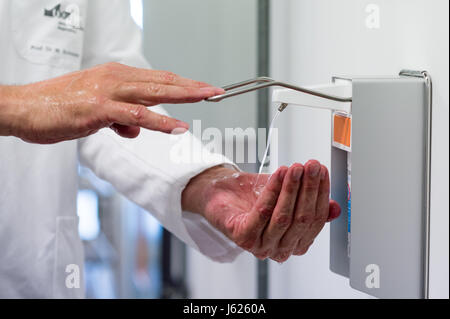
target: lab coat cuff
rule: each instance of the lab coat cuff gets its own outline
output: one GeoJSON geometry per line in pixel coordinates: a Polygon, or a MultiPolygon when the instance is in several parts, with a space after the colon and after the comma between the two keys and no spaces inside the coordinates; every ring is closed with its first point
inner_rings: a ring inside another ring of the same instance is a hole
{"type": "Polygon", "coordinates": [[[181,199],[182,193],[190,179],[200,174],[204,171],[215,166],[223,165],[241,171],[236,165],[225,157],[219,154],[211,154],[206,164],[200,164],[188,171],[183,171],[183,176],[179,178],[179,190],[173,193],[175,197],[172,202],[178,204],[178,207],[174,209],[180,217],[186,232],[183,233],[190,237],[183,240],[204,255],[217,262],[225,263],[234,261],[235,259],[243,250],[209,223],[203,216],[186,211],[182,211],[181,204],[181,199]]]}

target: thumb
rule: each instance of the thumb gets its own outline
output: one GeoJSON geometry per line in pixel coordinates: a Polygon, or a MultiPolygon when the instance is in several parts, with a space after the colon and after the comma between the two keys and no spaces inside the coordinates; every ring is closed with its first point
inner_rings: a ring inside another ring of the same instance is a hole
{"type": "Polygon", "coordinates": [[[125,138],[135,138],[139,135],[140,131],[140,127],[136,126],[127,126],[115,123],[109,127],[119,135],[125,138]]]}
{"type": "Polygon", "coordinates": [[[339,205],[336,201],[332,200],[330,200],[329,207],[329,214],[328,219],[327,221],[329,222],[339,217],[341,213],[341,209],[339,205]]]}

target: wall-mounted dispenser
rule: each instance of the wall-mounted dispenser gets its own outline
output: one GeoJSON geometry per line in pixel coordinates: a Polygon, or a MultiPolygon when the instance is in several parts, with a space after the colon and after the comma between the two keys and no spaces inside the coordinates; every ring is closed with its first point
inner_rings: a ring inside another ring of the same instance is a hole
{"type": "Polygon", "coordinates": [[[332,198],[338,202],[342,209],[341,217],[331,223],[330,236],[330,268],[333,272],[349,278],[350,285],[356,289],[380,298],[428,298],[429,227],[432,88],[431,79],[427,73],[405,70],[395,77],[334,77],[331,84],[306,88],[275,81],[269,78],[259,78],[224,87],[226,93],[207,100],[216,102],[229,97],[272,86],[285,87],[273,92],[273,101],[281,104],[280,111],[292,105],[328,109],[332,111],[331,165],[330,170],[332,198]]]}
{"type": "Polygon", "coordinates": [[[432,90],[430,78],[426,72],[402,71],[398,77],[371,77],[333,78],[333,84],[314,88],[326,93],[351,95],[351,103],[337,102],[299,93],[293,90],[285,89],[274,91],[273,102],[333,109],[331,152],[331,195],[342,207],[342,215],[330,225],[330,269],[334,272],[349,278],[350,284],[353,288],[380,298],[428,298],[429,219],[431,123],[432,90]]]}

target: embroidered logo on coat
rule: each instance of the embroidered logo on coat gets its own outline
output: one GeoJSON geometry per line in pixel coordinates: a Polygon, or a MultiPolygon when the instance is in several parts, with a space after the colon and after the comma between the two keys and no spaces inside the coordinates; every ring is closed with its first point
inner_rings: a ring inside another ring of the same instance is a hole
{"type": "Polygon", "coordinates": [[[67,19],[71,14],[73,12],[64,11],[66,10],[61,10],[61,4],[58,4],[53,8],[49,10],[48,9],[44,9],[44,15],[50,17],[55,17],[63,19],[67,19]]]}
{"type": "Polygon", "coordinates": [[[44,8],[44,16],[46,17],[59,19],[58,26],[58,30],[74,33],[78,30],[83,31],[81,20],[81,10],[77,4],[69,4],[64,6],[61,2],[54,7],[50,9],[44,8]]]}

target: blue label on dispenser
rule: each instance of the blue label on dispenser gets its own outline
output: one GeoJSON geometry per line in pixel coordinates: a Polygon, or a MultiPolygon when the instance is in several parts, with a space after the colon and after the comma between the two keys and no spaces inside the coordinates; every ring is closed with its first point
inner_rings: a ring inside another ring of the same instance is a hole
{"type": "MultiPolygon", "coordinates": [[[[351,187],[350,182],[349,180],[348,189],[348,197],[347,202],[348,220],[348,233],[352,232],[351,231],[351,187]]],[[[349,178],[350,180],[350,175],[349,178]]]]}
{"type": "Polygon", "coordinates": [[[347,206],[348,222],[348,243],[347,247],[348,253],[348,257],[350,257],[351,241],[351,192],[352,194],[351,187],[351,152],[347,153],[347,166],[348,186],[347,206]]]}

